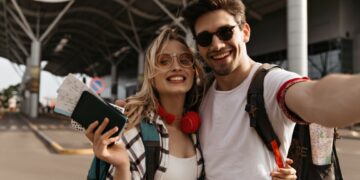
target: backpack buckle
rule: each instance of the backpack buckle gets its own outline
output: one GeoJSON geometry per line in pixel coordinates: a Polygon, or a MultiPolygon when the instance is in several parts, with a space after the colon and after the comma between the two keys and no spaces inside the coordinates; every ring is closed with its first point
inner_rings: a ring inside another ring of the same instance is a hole
{"type": "Polygon", "coordinates": [[[255,105],[247,104],[245,108],[245,109],[249,114],[250,118],[255,118],[256,116],[256,112],[258,109],[255,105]]]}
{"type": "Polygon", "coordinates": [[[258,109],[255,105],[253,105],[247,104],[245,108],[245,109],[248,113],[250,117],[250,127],[256,127],[256,113],[258,109]]]}

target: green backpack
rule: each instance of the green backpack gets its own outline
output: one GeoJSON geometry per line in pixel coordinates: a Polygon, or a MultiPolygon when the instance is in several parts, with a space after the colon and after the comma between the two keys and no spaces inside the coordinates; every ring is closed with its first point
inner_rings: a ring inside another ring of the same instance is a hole
{"type": "MultiPolygon", "coordinates": [[[[141,134],[143,142],[145,147],[146,169],[146,179],[154,179],[154,176],[157,168],[159,164],[160,158],[159,160],[160,154],[160,141],[159,134],[155,126],[155,124],[151,124],[144,120],[140,123],[141,134]]],[[[94,156],[90,168],[88,172],[87,179],[90,180],[105,180],[110,166],[110,164],[94,156]]]]}

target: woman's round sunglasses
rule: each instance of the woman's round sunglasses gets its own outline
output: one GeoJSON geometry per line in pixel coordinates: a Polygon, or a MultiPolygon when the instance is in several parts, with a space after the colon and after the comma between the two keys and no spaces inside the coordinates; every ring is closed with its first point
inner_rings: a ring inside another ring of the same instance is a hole
{"type": "Polygon", "coordinates": [[[193,67],[194,63],[194,58],[192,54],[190,53],[183,53],[179,54],[175,53],[164,53],[157,55],[157,56],[155,64],[156,66],[157,67],[161,69],[170,69],[174,63],[175,60],[173,59],[177,59],[178,64],[184,68],[188,68],[193,67]]]}
{"type": "Polygon", "coordinates": [[[213,35],[216,35],[220,40],[225,41],[229,40],[232,38],[233,34],[233,30],[237,25],[232,26],[228,25],[227,25],[219,28],[218,29],[216,32],[212,33],[205,31],[200,33],[195,37],[193,38],[195,39],[197,44],[203,47],[205,47],[209,46],[212,42],[213,35]]]}

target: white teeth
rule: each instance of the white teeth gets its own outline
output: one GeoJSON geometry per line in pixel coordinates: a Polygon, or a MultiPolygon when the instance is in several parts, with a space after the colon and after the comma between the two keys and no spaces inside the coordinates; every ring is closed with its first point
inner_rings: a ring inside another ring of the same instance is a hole
{"type": "Polygon", "coordinates": [[[216,55],[213,56],[213,59],[220,59],[225,57],[230,54],[229,52],[226,52],[216,55]]]}
{"type": "Polygon", "coordinates": [[[176,76],[169,78],[169,80],[174,81],[179,81],[184,80],[184,77],[180,76],[176,76]]]}

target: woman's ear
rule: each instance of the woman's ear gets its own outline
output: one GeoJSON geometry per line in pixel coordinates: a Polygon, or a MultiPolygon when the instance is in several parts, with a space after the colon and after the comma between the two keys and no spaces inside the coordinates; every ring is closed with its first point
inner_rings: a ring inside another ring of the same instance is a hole
{"type": "Polygon", "coordinates": [[[154,90],[155,92],[156,90],[156,84],[154,79],[153,77],[150,81],[150,83],[152,87],[154,90]]]}

